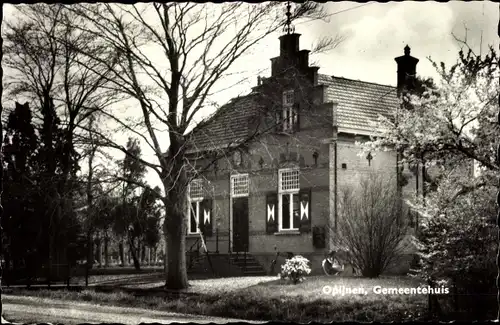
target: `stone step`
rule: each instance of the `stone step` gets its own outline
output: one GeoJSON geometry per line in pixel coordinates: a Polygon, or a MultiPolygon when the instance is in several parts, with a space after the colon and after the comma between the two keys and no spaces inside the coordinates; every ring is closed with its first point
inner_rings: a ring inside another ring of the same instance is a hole
{"type": "Polygon", "coordinates": [[[250,257],[245,258],[247,259],[243,258],[231,258],[230,260],[233,262],[237,262],[237,263],[239,262],[244,263],[246,260],[247,264],[249,262],[258,262],[254,259],[256,258],[250,257]]]}
{"type": "Polygon", "coordinates": [[[249,270],[252,269],[262,269],[262,266],[258,264],[253,264],[255,265],[245,265],[247,266],[243,265],[238,265],[239,267],[249,269],[249,270]]]}
{"type": "MultiPolygon", "coordinates": [[[[267,275],[267,273],[260,263],[250,254],[242,254],[238,255],[230,254],[219,254],[215,253],[212,255],[217,255],[226,258],[229,263],[236,266],[241,270],[244,275],[249,276],[258,276],[267,275]]],[[[200,269],[203,264],[203,262],[206,258],[206,254],[201,254],[193,259],[192,266],[188,268],[188,272],[200,271],[200,269]]],[[[188,256],[188,265],[189,263],[189,254],[188,256]]]]}
{"type": "Polygon", "coordinates": [[[253,270],[242,270],[243,274],[246,275],[267,275],[267,272],[265,270],[261,269],[257,270],[257,269],[253,270]]]}

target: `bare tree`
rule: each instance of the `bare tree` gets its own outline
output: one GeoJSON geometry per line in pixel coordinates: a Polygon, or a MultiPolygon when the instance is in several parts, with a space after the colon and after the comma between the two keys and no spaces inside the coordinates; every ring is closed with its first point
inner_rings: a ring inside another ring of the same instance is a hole
{"type": "MultiPolygon", "coordinates": [[[[180,289],[188,286],[185,257],[186,189],[191,177],[186,164],[191,131],[203,127],[205,123],[196,124],[196,116],[206,107],[217,83],[227,75],[235,62],[246,54],[256,44],[266,36],[281,28],[284,21],[283,9],[279,3],[272,2],[259,4],[236,3],[212,4],[177,3],[138,4],[133,6],[109,4],[82,4],[67,6],[68,10],[76,14],[87,23],[72,26],[92,35],[120,58],[114,66],[101,56],[84,48],[79,51],[81,55],[107,67],[112,73],[104,76],[109,88],[120,92],[135,100],[141,112],[132,124],[110,112],[105,113],[124,129],[141,139],[154,152],[156,163],[137,157],[133,157],[155,171],[161,180],[164,192],[161,199],[165,207],[166,216],[164,224],[168,251],[166,283],[169,288],[180,289]],[[162,133],[170,138],[168,146],[163,144],[161,138],[162,133]],[[155,49],[154,54],[148,55],[150,49],[155,49]]],[[[324,16],[320,5],[308,2],[296,6],[291,18],[309,17],[320,18],[324,16]]],[[[133,156],[126,148],[108,137],[98,134],[101,138],[101,144],[133,156]]],[[[259,131],[245,139],[242,143],[254,140],[261,132],[259,131]]],[[[88,63],[78,62],[95,73],[99,73],[88,63]]],[[[222,150],[213,161],[225,156],[228,151],[222,150]]]]}
{"type": "Polygon", "coordinates": [[[377,277],[402,255],[407,247],[406,239],[408,234],[408,221],[406,214],[402,214],[399,204],[396,183],[394,179],[383,177],[388,175],[371,173],[361,176],[358,186],[345,186],[339,196],[339,212],[338,235],[339,246],[346,246],[353,262],[360,270],[363,276],[370,277],[377,277]]]}
{"type": "MultiPolygon", "coordinates": [[[[0,171],[0,255],[3,260],[3,239],[2,241],[3,235],[2,223],[3,211],[2,201],[3,187],[3,167],[0,171]]],[[[0,320],[3,324],[5,321],[3,317],[2,300],[1,301],[2,295],[2,284],[3,268],[3,264],[4,263],[0,262],[0,320]]],[[[4,134],[3,131],[3,122],[0,118],[0,153],[4,152],[3,151],[4,134]]],[[[0,166],[3,166],[4,161],[3,154],[0,154],[0,166]]],[[[3,105],[0,105],[0,117],[3,113],[3,105]]]]}
{"type": "Polygon", "coordinates": [[[108,51],[89,34],[76,29],[69,22],[80,24],[85,23],[61,5],[34,4],[17,6],[15,19],[5,21],[5,28],[3,49],[3,66],[6,72],[6,90],[4,99],[12,100],[20,97],[29,101],[37,108],[35,125],[40,126],[40,133],[43,140],[43,153],[39,158],[44,160],[46,168],[40,176],[44,183],[44,196],[48,205],[47,216],[50,220],[48,250],[49,275],[52,261],[52,252],[57,248],[53,241],[57,233],[65,230],[57,224],[72,213],[72,203],[77,190],[76,173],[81,155],[76,148],[79,143],[74,140],[78,135],[80,125],[86,125],[87,119],[105,106],[114,102],[116,92],[105,88],[106,78],[109,72],[108,67],[95,61],[91,62],[80,54],[76,49],[84,49],[97,53],[113,65],[114,52],[108,51]],[[92,66],[91,70],[79,62],[84,62],[92,66]]]}

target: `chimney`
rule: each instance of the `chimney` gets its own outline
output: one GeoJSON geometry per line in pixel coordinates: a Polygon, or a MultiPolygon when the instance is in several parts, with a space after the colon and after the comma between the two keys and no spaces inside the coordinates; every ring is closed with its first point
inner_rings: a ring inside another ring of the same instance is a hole
{"type": "Polygon", "coordinates": [[[293,33],[291,34],[286,34],[279,37],[280,41],[280,57],[284,57],[290,59],[295,57],[299,51],[299,40],[300,34],[293,33]]]}
{"type": "Polygon", "coordinates": [[[407,44],[404,49],[404,56],[396,57],[395,60],[397,64],[397,85],[398,97],[403,92],[408,90],[412,90],[414,86],[413,82],[416,75],[416,66],[419,61],[420,60],[410,55],[410,48],[407,44]]]}

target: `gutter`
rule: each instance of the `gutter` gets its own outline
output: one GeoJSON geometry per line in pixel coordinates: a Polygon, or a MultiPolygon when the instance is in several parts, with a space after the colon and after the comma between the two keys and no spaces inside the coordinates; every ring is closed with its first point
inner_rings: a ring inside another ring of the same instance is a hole
{"type": "Polygon", "coordinates": [[[338,206],[337,202],[338,198],[337,189],[337,156],[338,158],[337,149],[337,141],[335,138],[334,143],[334,220],[335,218],[334,223],[335,234],[337,234],[337,223],[338,217],[337,206],[338,206]]]}

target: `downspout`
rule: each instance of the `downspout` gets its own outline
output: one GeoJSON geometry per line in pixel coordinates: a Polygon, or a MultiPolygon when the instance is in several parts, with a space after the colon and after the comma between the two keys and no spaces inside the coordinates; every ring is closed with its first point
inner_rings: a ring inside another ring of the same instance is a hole
{"type": "MultiPolygon", "coordinates": [[[[416,196],[418,199],[419,193],[419,181],[420,169],[420,165],[417,160],[416,167],[416,174],[415,172],[416,180],[416,196]]],[[[418,234],[419,218],[419,213],[415,213],[415,229],[417,234],[418,234]]]]}
{"type": "Polygon", "coordinates": [[[421,157],[422,163],[422,192],[423,204],[425,207],[425,198],[426,194],[425,187],[425,176],[426,170],[424,156],[422,153],[421,157]]]}
{"type": "Polygon", "coordinates": [[[338,215],[337,206],[338,206],[337,202],[338,198],[337,187],[337,157],[338,159],[337,150],[337,140],[335,135],[334,144],[334,225],[335,235],[337,235],[338,215]]]}
{"type": "Polygon", "coordinates": [[[416,174],[415,172],[416,180],[416,196],[418,196],[419,190],[419,171],[420,167],[418,161],[416,164],[416,174]]]}
{"type": "Polygon", "coordinates": [[[333,104],[333,146],[334,150],[333,173],[333,183],[334,181],[333,187],[334,205],[333,209],[334,219],[334,235],[337,236],[338,234],[338,177],[337,173],[338,163],[338,148],[337,144],[338,138],[337,113],[337,104],[333,104]]]}

